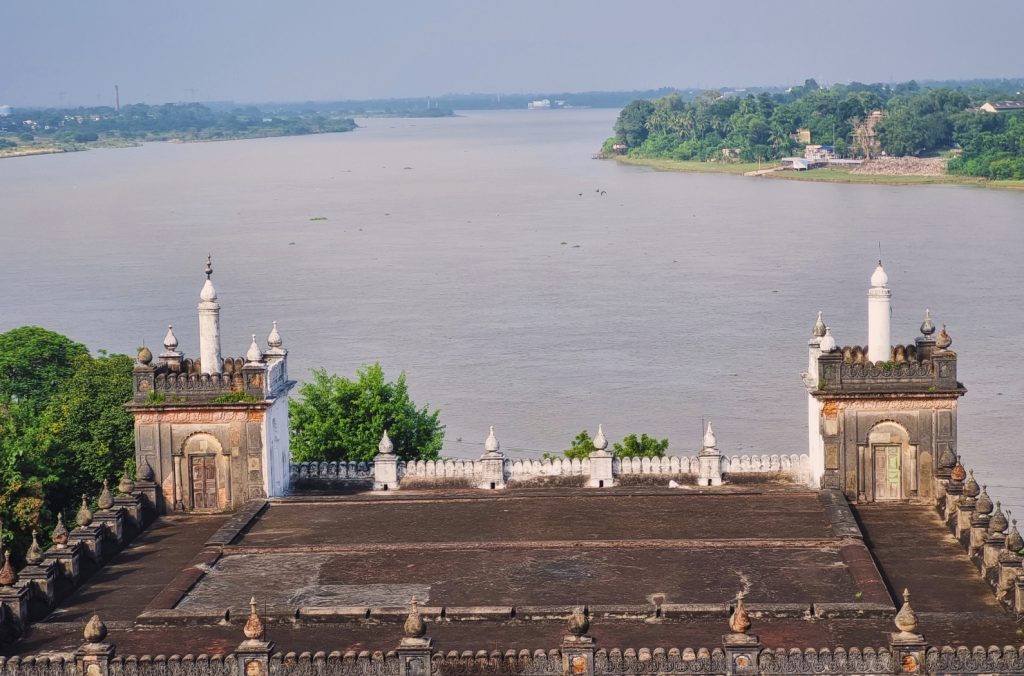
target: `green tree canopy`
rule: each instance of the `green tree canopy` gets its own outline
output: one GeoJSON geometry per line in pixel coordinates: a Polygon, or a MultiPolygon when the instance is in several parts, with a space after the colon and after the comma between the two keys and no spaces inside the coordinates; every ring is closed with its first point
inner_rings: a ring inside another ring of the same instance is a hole
{"type": "Polygon", "coordinates": [[[82,493],[95,497],[103,479],[114,479],[134,456],[133,421],[123,404],[131,398],[133,359],[122,355],[92,357],[84,346],[60,334],[37,327],[22,327],[0,334],[0,518],[4,518],[8,540],[14,540],[16,550],[23,550],[32,529],[50,530],[54,512],[71,510],[82,493]]]}
{"type": "Polygon", "coordinates": [[[624,438],[622,442],[613,444],[614,453],[615,457],[665,457],[669,444],[668,438],[658,440],[643,433],[639,437],[635,434],[631,434],[624,438]]]}
{"type": "Polygon", "coordinates": [[[386,429],[394,445],[395,452],[401,459],[436,459],[442,446],[445,428],[439,421],[439,410],[430,411],[427,405],[419,409],[409,396],[404,372],[393,382],[387,382],[381,364],[359,368],[355,381],[315,369],[313,381],[302,384],[297,392],[302,399],[290,401],[291,447],[294,461],[370,461],[377,453],[377,445],[386,429]]]}

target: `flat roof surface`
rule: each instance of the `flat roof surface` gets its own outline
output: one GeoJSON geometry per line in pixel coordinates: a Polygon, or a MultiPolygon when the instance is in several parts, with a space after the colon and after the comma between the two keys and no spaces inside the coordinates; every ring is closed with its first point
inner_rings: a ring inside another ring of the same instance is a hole
{"type": "Polygon", "coordinates": [[[591,633],[603,648],[712,647],[720,645],[735,592],[746,591],[756,633],[768,648],[886,645],[894,628],[893,590],[910,586],[922,633],[931,644],[956,643],[989,645],[1019,642],[1014,618],[1004,610],[934,511],[925,505],[894,504],[854,508],[864,539],[836,526],[822,496],[803,488],[751,487],[716,489],[623,488],[371,493],[273,501],[231,545],[211,548],[206,541],[228,517],[176,516],[159,520],[19,642],[0,650],[20,654],[72,650],[81,644],[81,627],[92,611],[102,614],[119,654],[228,653],[239,644],[249,597],[255,595],[279,650],[392,650],[399,644],[405,604],[416,595],[438,650],[551,649],[560,644],[567,610],[576,603],[591,607],[591,633]],[[147,613],[165,613],[157,622],[147,613]],[[329,614],[314,619],[317,608],[329,614]]]}

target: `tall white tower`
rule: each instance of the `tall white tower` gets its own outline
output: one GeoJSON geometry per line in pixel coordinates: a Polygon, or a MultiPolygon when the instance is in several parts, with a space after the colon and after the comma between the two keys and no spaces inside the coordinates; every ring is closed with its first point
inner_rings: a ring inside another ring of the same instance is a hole
{"type": "Polygon", "coordinates": [[[823,321],[820,310],[812,331],[812,335],[808,343],[808,369],[803,375],[808,392],[808,454],[810,461],[810,485],[817,486],[824,472],[824,445],[820,429],[820,417],[822,404],[810,393],[817,389],[819,377],[818,366],[818,358],[823,350],[823,343],[828,352],[835,348],[835,342],[823,321]]]}
{"type": "Polygon", "coordinates": [[[890,306],[891,292],[887,285],[888,278],[880,261],[871,277],[871,287],[868,292],[868,357],[871,362],[888,361],[890,357],[891,344],[890,321],[891,310],[890,306]]]}
{"type": "Polygon", "coordinates": [[[208,256],[205,273],[207,278],[201,291],[198,307],[200,334],[200,360],[202,374],[220,374],[224,368],[221,353],[219,318],[219,306],[215,289],[211,281],[212,271],[212,259],[208,256]]]}

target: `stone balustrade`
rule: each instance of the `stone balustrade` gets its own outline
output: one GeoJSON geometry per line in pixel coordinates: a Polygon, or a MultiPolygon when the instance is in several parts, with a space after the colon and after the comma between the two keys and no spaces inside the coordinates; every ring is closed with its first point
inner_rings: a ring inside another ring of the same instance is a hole
{"type": "MultiPolygon", "coordinates": [[[[513,459],[500,457],[496,458],[397,461],[398,486],[403,482],[415,482],[418,486],[462,480],[469,484],[477,484],[496,460],[500,461],[504,481],[499,483],[527,483],[554,477],[580,477],[585,479],[593,475],[592,459],[549,458],[545,459],[513,459]]],[[[801,484],[808,484],[810,476],[809,456],[805,454],[749,454],[717,457],[721,474],[728,480],[728,475],[774,475],[801,484]]],[[[625,477],[645,477],[684,480],[700,476],[700,457],[665,456],[652,458],[611,458],[612,481],[625,477]]],[[[375,462],[304,462],[291,465],[292,485],[323,485],[336,482],[362,484],[374,482],[376,474],[375,462]]]]}

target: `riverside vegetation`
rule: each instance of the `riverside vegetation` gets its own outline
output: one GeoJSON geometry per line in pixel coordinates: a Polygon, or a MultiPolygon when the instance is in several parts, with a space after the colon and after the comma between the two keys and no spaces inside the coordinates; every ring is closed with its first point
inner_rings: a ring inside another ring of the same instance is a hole
{"type": "MultiPolygon", "coordinates": [[[[895,176],[898,183],[931,182],[1024,181],[1024,112],[991,114],[977,109],[985,101],[1021,98],[1022,82],[1001,81],[993,83],[947,83],[942,87],[922,86],[913,81],[897,85],[855,83],[822,88],[812,79],[804,84],[781,93],[762,93],[742,97],[709,91],[687,100],[677,94],[655,100],[638,99],[625,106],[614,125],[615,135],[604,142],[603,153],[612,154],[617,143],[626,148],[624,159],[665,169],[693,170],[703,163],[705,170],[742,172],[802,151],[807,141],[797,130],[806,130],[814,143],[833,145],[836,156],[857,158],[938,156],[947,159],[948,178],[895,176]]],[[[798,177],[813,180],[879,181],[890,177],[860,175],[844,168],[804,172],[798,177]]]]}
{"type": "Polygon", "coordinates": [[[12,115],[0,118],[0,157],[83,150],[92,147],[111,147],[130,146],[149,141],[207,141],[299,135],[350,131],[356,128],[354,120],[339,112],[308,110],[265,111],[252,106],[221,110],[195,103],[154,105],[136,104],[123,106],[119,111],[109,107],[65,109],[15,109],[12,115]]]}

